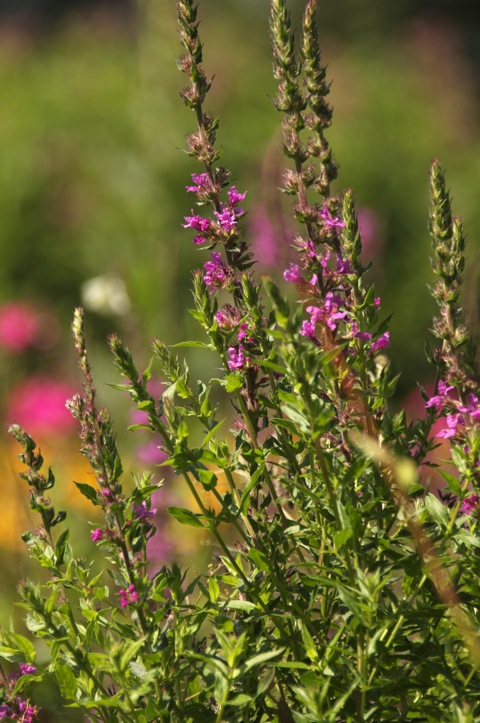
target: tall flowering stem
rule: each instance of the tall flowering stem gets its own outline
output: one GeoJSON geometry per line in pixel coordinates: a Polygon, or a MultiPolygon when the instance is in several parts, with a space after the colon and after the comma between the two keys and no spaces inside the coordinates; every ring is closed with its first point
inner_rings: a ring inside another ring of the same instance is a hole
{"type": "Polygon", "coordinates": [[[443,417],[446,425],[437,433],[437,437],[450,440],[452,451],[457,460],[462,460],[459,494],[456,508],[457,512],[472,511],[478,508],[480,481],[478,470],[480,463],[480,389],[475,346],[468,333],[459,303],[465,263],[465,239],[462,220],[452,214],[450,196],[446,186],[445,175],[438,161],[434,160],[431,167],[430,178],[431,207],[430,212],[430,232],[434,253],[432,264],[435,278],[431,293],[438,305],[439,315],[433,319],[432,331],[441,344],[433,353],[432,359],[437,367],[439,377],[435,394],[426,403],[426,407],[435,418],[443,417]]]}

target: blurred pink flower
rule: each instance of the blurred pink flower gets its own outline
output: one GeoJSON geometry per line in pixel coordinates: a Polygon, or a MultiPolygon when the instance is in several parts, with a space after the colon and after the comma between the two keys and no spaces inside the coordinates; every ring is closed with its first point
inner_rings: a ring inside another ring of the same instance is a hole
{"type": "Polygon", "coordinates": [[[76,423],[64,404],[77,390],[72,383],[57,380],[42,376],[33,376],[17,384],[11,391],[7,400],[6,410],[6,419],[8,423],[16,422],[25,427],[26,431],[36,434],[47,434],[64,435],[69,433],[76,423]]]}
{"type": "Polygon", "coordinates": [[[367,207],[358,207],[358,223],[362,241],[362,249],[364,254],[370,257],[379,252],[383,243],[380,220],[376,213],[367,207]]]}
{"type": "Polygon", "coordinates": [[[261,265],[271,267],[275,266],[278,260],[278,242],[274,228],[265,209],[262,205],[258,205],[253,211],[250,220],[250,231],[255,258],[261,265]]]}
{"type": "Polygon", "coordinates": [[[23,302],[7,302],[0,307],[0,346],[12,352],[19,352],[35,345],[39,336],[40,326],[38,313],[29,305],[23,302]]]}
{"type": "Polygon", "coordinates": [[[159,436],[158,442],[151,440],[144,444],[138,446],[136,452],[138,461],[143,464],[149,466],[161,464],[163,462],[168,458],[168,454],[160,449],[158,445],[162,442],[161,438],[159,436]]]}

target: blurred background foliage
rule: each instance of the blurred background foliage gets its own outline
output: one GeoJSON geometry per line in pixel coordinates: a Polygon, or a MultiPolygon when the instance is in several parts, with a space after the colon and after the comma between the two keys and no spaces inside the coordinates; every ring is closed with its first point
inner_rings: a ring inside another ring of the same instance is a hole
{"type": "MultiPolygon", "coordinates": [[[[81,303],[89,310],[88,327],[99,391],[113,411],[128,471],[159,461],[154,442],[123,431],[132,419],[122,395],[107,386],[117,380],[106,350],[105,335],[118,330],[142,366],[149,362],[148,341],[155,334],[172,343],[199,335],[189,315],[191,270],[205,261],[180,225],[192,202],[185,189],[190,173],[199,171],[181,149],[194,120],[178,98],[182,80],[174,62],[179,52],[174,1],[141,0],[137,6],[125,0],[4,0],[0,5],[0,86],[3,94],[0,118],[0,400],[4,422],[21,421],[38,436],[58,472],[58,505],[72,505],[73,534],[90,558],[94,553],[84,526],[85,506],[72,492],[71,480],[88,479],[71,426],[63,412],[63,399],[79,385],[69,330],[73,307],[81,303]]],[[[335,110],[330,139],[341,168],[338,189],[354,187],[365,241],[364,259],[373,261],[371,276],[378,285],[385,314],[392,314],[392,364],[401,373],[398,402],[410,395],[417,379],[428,384],[430,373],[422,353],[433,308],[429,298],[428,171],[431,159],[437,155],[445,166],[456,212],[464,217],[469,240],[464,303],[472,326],[477,331],[478,261],[480,253],[479,4],[470,0],[402,0],[394,4],[379,0],[323,0],[319,3],[322,44],[332,83],[331,98],[335,110]]],[[[218,140],[240,191],[248,189],[246,228],[262,269],[279,277],[290,256],[291,225],[287,206],[276,191],[283,166],[277,113],[270,100],[274,93],[267,26],[268,0],[200,0],[206,71],[216,77],[207,106],[222,118],[218,140]]],[[[5,504],[0,534],[7,590],[28,567],[22,555],[21,532],[31,524],[25,491],[17,477],[16,449],[3,434],[0,459],[5,504]]],[[[162,517],[155,552],[159,565],[171,555],[190,556],[199,544],[162,517]]],[[[189,359],[199,377],[211,376],[213,360],[200,352],[189,359]]],[[[158,508],[178,499],[179,491],[171,485],[158,499],[158,508]]],[[[303,2],[291,0],[292,17],[298,25],[303,2]]],[[[8,619],[11,594],[0,602],[0,617],[8,619]]],[[[67,720],[51,708],[43,720],[67,720]]]]}

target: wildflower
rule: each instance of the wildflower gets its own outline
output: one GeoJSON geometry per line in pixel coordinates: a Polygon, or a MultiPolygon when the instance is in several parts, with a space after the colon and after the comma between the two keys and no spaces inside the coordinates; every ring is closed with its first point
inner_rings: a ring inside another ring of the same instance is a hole
{"type": "Polygon", "coordinates": [[[381,298],[379,297],[375,297],[373,305],[375,306],[373,307],[377,309],[380,307],[381,303],[381,298]]]}
{"type": "Polygon", "coordinates": [[[339,218],[332,215],[328,207],[324,204],[320,210],[318,216],[323,222],[325,228],[335,230],[345,227],[345,222],[339,218]]]}
{"type": "Polygon", "coordinates": [[[374,353],[382,349],[389,347],[390,343],[390,334],[388,331],[378,337],[378,339],[373,342],[371,346],[371,353],[374,353]]]}
{"type": "Polygon", "coordinates": [[[316,333],[315,326],[311,321],[305,320],[302,325],[299,331],[300,335],[313,339],[316,337],[316,333]]]}
{"type": "Polygon", "coordinates": [[[202,194],[210,189],[210,180],[207,173],[203,172],[205,173],[197,174],[193,173],[191,176],[193,181],[195,185],[186,187],[187,192],[193,192],[198,194],[202,194]]]}
{"type": "Polygon", "coordinates": [[[138,603],[138,594],[133,583],[126,589],[120,589],[118,595],[119,593],[121,607],[125,608],[129,605],[138,603]]]}
{"type": "Polygon", "coordinates": [[[157,509],[148,509],[147,505],[145,500],[139,505],[133,502],[133,509],[135,517],[142,522],[150,525],[150,520],[154,518],[157,513],[157,509]]]}
{"type": "Polygon", "coordinates": [[[351,329],[351,332],[350,332],[353,337],[353,338],[358,339],[364,341],[368,341],[372,338],[372,334],[371,333],[359,331],[358,323],[354,322],[353,321],[351,329]]]}
{"type": "Polygon", "coordinates": [[[211,224],[210,220],[202,217],[197,214],[193,214],[192,210],[192,216],[185,216],[184,221],[185,219],[186,223],[181,225],[185,228],[193,228],[193,229],[201,232],[201,235],[198,235],[193,238],[193,243],[198,244],[196,245],[203,243],[207,240],[204,234],[210,230],[211,224]]]}
{"type": "Polygon", "coordinates": [[[299,266],[293,263],[289,263],[289,269],[284,270],[283,274],[285,281],[292,283],[297,283],[303,280],[301,275],[299,266]]]}
{"type": "Polygon", "coordinates": [[[192,211],[193,216],[185,216],[184,221],[185,219],[186,223],[181,225],[185,228],[192,228],[199,231],[204,232],[208,231],[210,227],[210,220],[202,217],[197,214],[193,214],[193,209],[192,211]]]}
{"type": "Polygon", "coordinates": [[[239,193],[236,188],[233,184],[228,191],[228,199],[231,206],[235,206],[243,202],[246,196],[246,192],[244,193],[239,193]]]}
{"type": "Polygon", "coordinates": [[[233,277],[233,272],[231,268],[223,264],[220,253],[214,252],[212,254],[211,260],[204,263],[205,274],[204,275],[204,280],[210,293],[213,293],[215,288],[225,288],[233,277]]]}
{"type": "Polygon", "coordinates": [[[247,337],[249,330],[249,328],[247,322],[243,322],[240,326],[239,328],[238,335],[238,341],[245,341],[250,344],[254,343],[254,338],[251,336],[247,337]]]}
{"type": "Polygon", "coordinates": [[[332,292],[328,292],[325,297],[325,302],[323,308],[312,306],[307,307],[306,311],[312,316],[311,320],[313,324],[320,322],[324,323],[327,327],[333,331],[336,331],[339,322],[343,319],[347,319],[348,315],[346,311],[338,311],[343,302],[340,296],[332,292]]]}
{"type": "Polygon", "coordinates": [[[237,215],[234,209],[226,207],[224,204],[221,204],[221,212],[215,211],[213,212],[218,220],[223,231],[230,233],[236,227],[237,223],[237,215]]]}
{"type": "Polygon", "coordinates": [[[343,274],[348,274],[353,272],[352,270],[351,263],[349,259],[345,260],[344,261],[340,255],[339,255],[337,259],[336,269],[338,273],[343,274]]]}
{"type": "Polygon", "coordinates": [[[469,496],[465,497],[461,504],[460,513],[469,515],[477,508],[480,501],[480,497],[476,494],[470,494],[469,496]]]}
{"type": "Polygon", "coordinates": [[[231,371],[242,369],[246,363],[246,358],[244,352],[244,348],[242,344],[237,347],[229,347],[228,352],[230,356],[230,360],[228,361],[228,365],[231,371]]]}
{"type": "Polygon", "coordinates": [[[470,392],[467,396],[467,404],[458,407],[459,411],[467,415],[473,421],[480,421],[480,409],[478,399],[476,395],[470,392]]]}
{"type": "Polygon", "coordinates": [[[20,671],[21,675],[33,674],[36,670],[36,668],[34,665],[27,663],[20,663],[19,666],[20,671]]]}
{"type": "Polygon", "coordinates": [[[429,399],[425,406],[427,409],[432,407],[439,408],[443,406],[447,398],[448,393],[454,389],[452,385],[448,386],[443,380],[440,380],[438,384],[438,394],[434,396],[429,399]]]}
{"type": "Polygon", "coordinates": [[[36,709],[27,702],[18,697],[17,698],[17,706],[19,711],[23,716],[18,719],[25,723],[33,723],[35,717],[36,709]]]}
{"type": "Polygon", "coordinates": [[[91,532],[91,537],[92,541],[97,542],[102,540],[104,536],[103,532],[101,528],[97,528],[91,532]]]}
{"type": "Polygon", "coordinates": [[[441,438],[448,439],[453,437],[457,434],[459,425],[463,424],[462,415],[458,413],[447,415],[446,420],[446,427],[439,431],[436,435],[437,438],[441,438]]]}
{"type": "Polygon", "coordinates": [[[220,327],[225,330],[230,330],[234,328],[240,321],[242,317],[242,312],[238,309],[227,303],[223,308],[217,311],[215,315],[215,318],[220,327]]]}

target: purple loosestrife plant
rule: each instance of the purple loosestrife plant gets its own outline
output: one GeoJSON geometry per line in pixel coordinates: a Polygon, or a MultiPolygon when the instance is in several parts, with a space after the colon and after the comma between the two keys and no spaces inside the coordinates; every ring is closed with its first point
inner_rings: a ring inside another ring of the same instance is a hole
{"type": "Polygon", "coordinates": [[[193,382],[187,366],[158,339],[152,351],[166,387],[162,393],[151,392],[151,369],[140,374],[129,351],[115,335],[109,339],[114,362],[124,381],[120,386],[142,414],[142,426],[160,440],[160,453],[173,472],[167,484],[185,484],[192,494],[191,508],[169,507],[169,512],[179,523],[209,531],[214,549],[208,571],[191,581],[175,564],[151,571],[146,550],[157,520],[150,499],[159,486],[148,472],[136,479],[133,491],[127,486],[109,412],[98,408],[86,347],[82,310],[75,312],[73,332],[84,380],[83,392],[68,403],[78,422],[81,450],[91,464],[96,483],[77,487],[103,515],[89,535],[106,560],[101,570],[74,555],[66,529],[56,534],[66,515],[54,511],[46,494],[55,482],[30,436],[16,425],[11,430],[21,445],[32,509],[40,514],[41,526],[24,536],[32,555],[49,572],[46,584],[20,583],[29,631],[50,649],[50,662],[40,667],[33,642],[8,630],[1,634],[0,657],[18,669],[2,675],[1,718],[35,720],[38,712],[25,696],[28,686],[53,671],[66,704],[82,709],[88,721],[123,721],[327,723],[407,720],[472,722],[480,718],[479,631],[480,410],[477,360],[459,305],[465,245],[461,222],[453,217],[442,171],[435,160],[431,173],[431,223],[434,280],[432,291],[439,310],[432,327],[438,343],[428,354],[438,378],[434,395],[425,397],[425,417],[408,423],[404,412],[393,413],[388,404],[396,386],[387,355],[390,334],[376,290],[367,280],[353,192],[335,187],[338,169],[326,136],[333,117],[317,34],[315,0],[307,0],[297,44],[284,0],[271,1],[271,35],[278,92],[273,104],[282,115],[283,149],[287,161],[282,190],[291,197],[298,230],[291,242],[297,256],[283,272],[285,288],[256,277],[243,223],[249,196],[232,184],[215,142],[218,122],[204,106],[211,83],[203,71],[197,9],[191,0],[177,0],[180,36],[185,52],[179,64],[188,81],[181,97],[197,123],[187,139],[187,151],[197,165],[186,188],[195,206],[182,225],[209,255],[193,276],[194,316],[204,331],[206,341],[177,344],[207,349],[224,368],[217,379],[193,382]],[[436,497],[420,474],[437,442],[432,429],[442,419],[445,427],[436,435],[447,441],[449,471],[441,470],[447,489],[436,497]],[[229,432],[213,400],[219,385],[232,408],[229,432]],[[227,491],[220,491],[219,477],[227,481],[227,491]]]}

